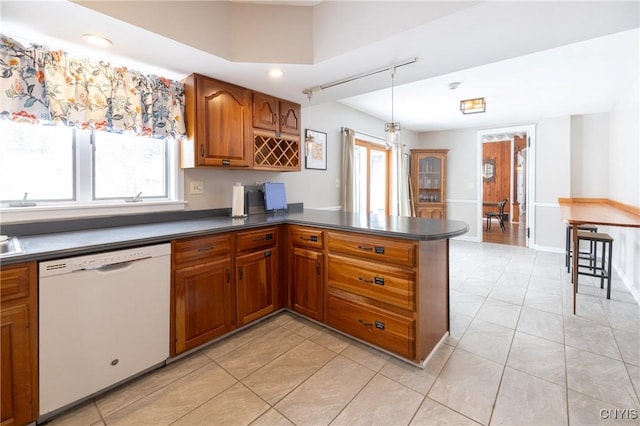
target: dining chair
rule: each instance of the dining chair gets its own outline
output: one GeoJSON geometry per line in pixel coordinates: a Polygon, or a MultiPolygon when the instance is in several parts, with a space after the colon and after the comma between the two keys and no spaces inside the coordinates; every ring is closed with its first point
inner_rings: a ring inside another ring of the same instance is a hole
{"type": "Polygon", "coordinates": [[[489,232],[491,228],[491,221],[493,217],[497,217],[499,222],[500,228],[503,233],[505,229],[504,221],[503,216],[504,218],[504,209],[508,199],[506,198],[496,205],[500,211],[496,212],[486,212],[486,222],[487,220],[486,229],[489,232]]]}

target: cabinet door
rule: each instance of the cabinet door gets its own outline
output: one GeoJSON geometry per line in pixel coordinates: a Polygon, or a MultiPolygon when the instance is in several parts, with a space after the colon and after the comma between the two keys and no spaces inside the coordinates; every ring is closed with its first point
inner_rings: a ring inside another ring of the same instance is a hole
{"type": "Polygon", "coordinates": [[[199,265],[175,270],[174,280],[176,326],[175,350],[176,354],[186,351],[230,331],[234,328],[233,313],[233,293],[231,287],[231,262],[229,257],[199,265]]]}
{"type": "Polygon", "coordinates": [[[279,131],[279,104],[278,99],[258,92],[253,92],[253,103],[252,101],[253,111],[252,120],[254,128],[258,128],[275,131],[279,131]]]}
{"type": "Polygon", "coordinates": [[[294,134],[299,136],[301,133],[300,121],[301,113],[301,109],[300,105],[289,101],[281,100],[280,103],[280,131],[283,133],[294,134]]]}
{"type": "Polygon", "coordinates": [[[197,135],[198,165],[217,166],[249,166],[250,129],[251,99],[249,91],[241,87],[211,79],[203,78],[198,78],[196,95],[197,99],[197,135]]]}
{"type": "Polygon", "coordinates": [[[237,321],[239,327],[274,311],[275,307],[277,290],[276,289],[278,264],[276,248],[270,249],[244,255],[236,258],[237,280],[236,290],[237,294],[237,321]]]}
{"type": "Polygon", "coordinates": [[[319,321],[323,321],[324,317],[324,269],[323,254],[313,251],[294,247],[293,252],[292,279],[293,305],[295,311],[319,321]]]}
{"type": "Polygon", "coordinates": [[[2,425],[23,425],[35,420],[32,397],[31,358],[35,349],[30,347],[29,331],[29,307],[26,304],[9,309],[2,308],[1,319],[1,359],[0,370],[1,386],[0,390],[2,397],[0,416],[2,425]]]}
{"type": "Polygon", "coordinates": [[[444,219],[444,207],[418,207],[416,213],[417,217],[425,218],[430,219],[444,219]]]}

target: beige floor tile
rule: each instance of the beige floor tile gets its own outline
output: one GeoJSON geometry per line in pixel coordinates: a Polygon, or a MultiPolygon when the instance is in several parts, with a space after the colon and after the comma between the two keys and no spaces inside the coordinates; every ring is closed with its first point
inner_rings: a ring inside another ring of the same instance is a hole
{"type": "Polygon", "coordinates": [[[458,344],[458,347],[498,363],[505,364],[514,333],[514,330],[477,319],[475,319],[471,324],[458,344]]]}
{"type": "Polygon", "coordinates": [[[185,376],[211,362],[210,358],[201,353],[196,353],[160,368],[96,398],[96,404],[102,415],[105,417],[116,411],[121,409],[132,403],[185,376]]]}
{"type": "Polygon", "coordinates": [[[203,367],[147,396],[135,402],[105,418],[106,425],[151,425],[156,426],[167,425],[172,423],[221,392],[236,383],[235,379],[214,363],[209,363],[203,367]]]}
{"type": "Polygon", "coordinates": [[[524,306],[530,308],[552,313],[562,315],[563,311],[562,296],[559,294],[551,294],[543,290],[536,289],[529,286],[524,301],[524,306]]]}
{"type": "Polygon", "coordinates": [[[609,322],[602,305],[599,301],[596,303],[582,301],[577,305],[575,316],[573,313],[573,304],[572,297],[570,294],[565,301],[564,306],[564,317],[572,316],[583,319],[592,321],[601,325],[609,326],[609,322]]]}
{"type": "Polygon", "coordinates": [[[324,327],[310,321],[304,319],[300,317],[295,317],[290,321],[286,322],[282,324],[282,327],[292,331],[298,334],[303,337],[308,338],[313,336],[319,333],[324,327]]]}
{"type": "Polygon", "coordinates": [[[344,409],[332,423],[332,425],[375,425],[408,424],[420,405],[424,397],[420,394],[378,373],[344,409]]]}
{"type": "Polygon", "coordinates": [[[620,407],[633,407],[639,403],[625,366],[622,362],[606,357],[566,346],[567,381],[569,389],[573,390],[620,407]]]}
{"type": "Polygon", "coordinates": [[[527,290],[527,286],[515,285],[505,282],[503,282],[496,285],[491,292],[488,297],[491,299],[497,300],[521,306],[523,304],[525,296],[527,290]]]}
{"type": "Polygon", "coordinates": [[[564,348],[561,344],[516,331],[508,359],[507,366],[560,385],[564,386],[566,382],[564,348]]]}
{"type": "Polygon", "coordinates": [[[369,381],[374,376],[375,372],[338,354],[337,356],[311,377],[274,406],[278,411],[295,424],[300,425],[319,425],[328,424],[369,381]]]}
{"type": "Polygon", "coordinates": [[[52,426],[81,425],[104,425],[103,421],[99,411],[93,401],[88,401],[67,411],[60,415],[49,420],[46,424],[52,426]]]}
{"type": "Polygon", "coordinates": [[[268,403],[272,405],[276,403],[288,393],[318,370],[337,354],[311,341],[304,341],[276,359],[258,370],[244,379],[243,383],[268,403]]]}
{"type": "Polygon", "coordinates": [[[255,426],[293,426],[293,424],[285,417],[276,410],[271,408],[250,425],[255,426]]]}
{"type": "Polygon", "coordinates": [[[309,338],[309,340],[322,346],[334,352],[339,353],[351,344],[354,341],[348,337],[342,335],[338,333],[325,328],[313,336],[309,338]]]}
{"type": "Polygon", "coordinates": [[[613,332],[618,346],[622,354],[622,358],[624,362],[638,366],[640,366],[640,330],[636,330],[635,332],[613,329],[613,332]]]}
{"type": "Polygon", "coordinates": [[[412,426],[476,426],[480,424],[452,410],[429,398],[425,398],[423,402],[410,424],[412,426]]]}
{"type": "Polygon", "coordinates": [[[176,426],[198,426],[196,425],[208,426],[213,424],[223,426],[247,425],[257,418],[269,409],[269,405],[262,400],[243,385],[241,383],[237,383],[189,413],[173,424],[176,426]]]}
{"type": "Polygon", "coordinates": [[[482,424],[487,424],[489,420],[497,393],[503,369],[501,365],[460,349],[456,349],[451,356],[430,391],[428,397],[482,424]]]}
{"type": "Polygon", "coordinates": [[[445,339],[445,343],[454,346],[456,346],[464,334],[471,323],[474,317],[468,315],[451,313],[450,316],[450,328],[449,335],[445,339]]]}
{"type": "Polygon", "coordinates": [[[513,329],[516,327],[520,313],[521,307],[516,305],[489,298],[481,308],[476,317],[478,319],[494,324],[513,329]]]}
{"type": "Polygon", "coordinates": [[[450,295],[451,313],[460,314],[474,317],[477,313],[486,299],[485,297],[459,291],[455,290],[451,290],[450,295]]]}
{"type": "Polygon", "coordinates": [[[491,292],[496,283],[494,280],[485,280],[479,279],[474,275],[473,275],[464,282],[464,283],[459,286],[457,290],[463,292],[485,297],[491,292]]]}
{"type": "Polygon", "coordinates": [[[522,332],[550,340],[560,343],[564,343],[564,337],[563,320],[562,316],[526,307],[523,306],[516,330],[522,332]]]}
{"type": "Polygon", "coordinates": [[[566,393],[564,387],[507,367],[503,376],[491,421],[491,425],[567,425],[566,393]]]}
{"type": "Polygon", "coordinates": [[[298,317],[299,316],[295,314],[287,311],[284,311],[279,314],[269,318],[269,321],[271,321],[276,324],[281,326],[286,323],[298,317]]]}
{"type": "Polygon", "coordinates": [[[640,396],[640,367],[632,364],[625,364],[631,380],[636,392],[636,395],[640,396]]]}
{"type": "Polygon", "coordinates": [[[617,425],[621,424],[623,425],[632,424],[637,425],[639,422],[638,418],[634,419],[631,418],[631,413],[627,412],[621,407],[613,406],[609,403],[596,399],[590,397],[580,393],[571,390],[568,392],[569,406],[569,413],[570,423],[576,425],[591,425],[596,426],[617,425]]]}
{"type": "Polygon", "coordinates": [[[441,344],[436,350],[427,363],[424,369],[418,368],[405,362],[392,357],[385,364],[380,370],[379,373],[408,387],[425,396],[455,348],[446,344],[441,344]]]}
{"type": "Polygon", "coordinates": [[[640,329],[640,306],[636,303],[628,303],[611,300],[603,299],[602,303],[609,320],[611,327],[620,330],[626,330],[632,332],[638,332],[640,329]]]}
{"type": "Polygon", "coordinates": [[[564,317],[565,337],[565,344],[580,349],[621,360],[621,356],[611,328],[597,324],[591,321],[570,316],[564,317]]]}
{"type": "Polygon", "coordinates": [[[280,328],[277,328],[261,335],[251,341],[249,345],[241,347],[217,359],[216,362],[236,378],[241,379],[249,375],[301,342],[304,338],[292,331],[280,328]]]}
{"type": "Polygon", "coordinates": [[[354,341],[350,345],[341,352],[341,355],[375,371],[379,371],[385,363],[390,357],[390,356],[381,351],[367,345],[354,341]]]}
{"type": "Polygon", "coordinates": [[[204,349],[204,353],[211,359],[216,360],[234,350],[254,341],[259,337],[279,327],[278,322],[281,318],[288,318],[289,314],[279,314],[279,315],[253,325],[248,328],[230,336],[204,349]]]}

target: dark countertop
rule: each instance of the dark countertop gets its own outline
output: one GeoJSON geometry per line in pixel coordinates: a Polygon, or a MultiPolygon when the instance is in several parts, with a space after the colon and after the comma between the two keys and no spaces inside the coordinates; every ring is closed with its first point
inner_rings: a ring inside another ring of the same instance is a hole
{"type": "Polygon", "coordinates": [[[314,210],[307,209],[301,212],[251,215],[245,218],[236,219],[228,216],[217,216],[209,218],[171,221],[166,222],[113,227],[25,236],[19,236],[19,240],[23,247],[23,253],[4,257],[0,260],[1,264],[39,260],[46,260],[138,246],[167,242],[173,239],[213,234],[284,223],[321,227],[328,229],[341,230],[414,240],[434,240],[450,238],[465,234],[468,230],[468,226],[465,222],[457,221],[374,215],[360,215],[336,211],[314,210]]]}

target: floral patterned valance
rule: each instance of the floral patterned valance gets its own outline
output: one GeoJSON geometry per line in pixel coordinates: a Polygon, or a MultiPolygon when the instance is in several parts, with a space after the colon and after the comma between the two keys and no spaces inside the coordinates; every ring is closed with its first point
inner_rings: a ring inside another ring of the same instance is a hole
{"type": "Polygon", "coordinates": [[[53,51],[35,44],[27,48],[8,37],[0,34],[0,114],[6,119],[36,123],[42,121],[58,123],[85,129],[105,130],[112,132],[128,132],[160,138],[170,137],[179,138],[185,136],[184,113],[184,88],[182,83],[155,76],[146,76],[138,72],[122,67],[112,67],[109,63],[71,58],[63,51],[53,51]]]}

